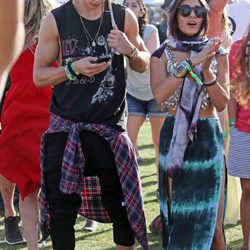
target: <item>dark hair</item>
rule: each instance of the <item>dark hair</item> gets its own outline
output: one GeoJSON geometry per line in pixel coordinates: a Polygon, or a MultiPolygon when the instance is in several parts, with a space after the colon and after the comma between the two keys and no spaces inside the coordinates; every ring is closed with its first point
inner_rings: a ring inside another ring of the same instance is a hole
{"type": "MultiPolygon", "coordinates": [[[[136,0],[136,1],[139,5],[141,10],[143,13],[143,15],[142,16],[138,18],[139,31],[139,35],[142,37],[143,37],[143,33],[146,25],[147,23],[147,10],[146,6],[144,2],[144,0],[136,0]]],[[[124,0],[123,3],[124,5],[126,1],[126,0],[124,0]]]]}
{"type": "Polygon", "coordinates": [[[240,49],[240,51],[237,55],[235,59],[235,63],[236,67],[234,67],[233,76],[233,80],[231,83],[232,86],[234,91],[234,95],[236,99],[240,104],[250,108],[250,58],[249,60],[250,54],[250,25],[249,25],[247,34],[243,41],[243,43],[240,49]]]}
{"type": "MultiPolygon", "coordinates": [[[[179,38],[185,36],[179,29],[177,20],[178,8],[181,4],[184,1],[182,0],[174,0],[171,4],[169,8],[169,15],[168,24],[169,34],[175,38],[179,38]]],[[[198,35],[207,35],[209,24],[209,10],[210,10],[209,6],[206,1],[207,0],[199,0],[200,4],[206,9],[207,9],[207,13],[203,20],[201,27],[197,34],[198,35]]]]}

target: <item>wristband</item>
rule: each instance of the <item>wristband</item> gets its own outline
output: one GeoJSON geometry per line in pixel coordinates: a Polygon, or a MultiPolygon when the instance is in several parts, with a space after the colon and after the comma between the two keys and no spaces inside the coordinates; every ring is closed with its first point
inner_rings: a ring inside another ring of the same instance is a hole
{"type": "Polygon", "coordinates": [[[190,59],[186,59],[186,60],[192,69],[193,66],[192,61],[190,59]]]}
{"type": "Polygon", "coordinates": [[[230,129],[228,129],[224,131],[223,136],[225,139],[230,132],[230,129]]]}
{"type": "Polygon", "coordinates": [[[235,126],[235,119],[229,119],[229,127],[231,128],[235,126]]]}
{"type": "Polygon", "coordinates": [[[185,78],[188,74],[189,73],[185,67],[181,64],[181,65],[176,68],[174,72],[174,76],[177,78],[185,78]]]}
{"type": "Polygon", "coordinates": [[[78,78],[76,76],[72,75],[69,69],[69,65],[68,64],[64,67],[65,73],[66,75],[69,80],[72,81],[76,80],[78,78]]]}
{"type": "Polygon", "coordinates": [[[192,62],[188,59],[186,59],[186,60],[182,62],[182,64],[185,68],[188,72],[189,70],[190,75],[195,81],[198,85],[202,85],[203,83],[202,81],[197,74],[193,71],[192,66],[191,68],[192,62]]]}
{"type": "Polygon", "coordinates": [[[211,81],[207,82],[203,82],[203,85],[206,87],[212,86],[216,84],[217,82],[217,80],[215,76],[211,81]]]}
{"type": "Polygon", "coordinates": [[[80,74],[75,67],[73,63],[75,62],[71,62],[70,65],[70,67],[72,70],[76,75],[76,76],[80,75],[80,74]]]}

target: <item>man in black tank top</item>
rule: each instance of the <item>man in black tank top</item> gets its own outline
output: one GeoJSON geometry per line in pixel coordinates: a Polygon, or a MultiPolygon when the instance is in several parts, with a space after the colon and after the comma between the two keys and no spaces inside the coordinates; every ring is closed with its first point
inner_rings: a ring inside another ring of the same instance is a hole
{"type": "Polygon", "coordinates": [[[134,71],[142,72],[146,70],[149,64],[150,55],[139,35],[137,20],[133,13],[124,7],[107,0],[71,0],[55,10],[46,17],[40,30],[39,41],[36,51],[34,67],[34,81],[37,87],[53,86],[53,93],[50,106],[51,116],[51,124],[42,139],[41,150],[42,174],[41,207],[41,217],[43,236],[51,235],[53,249],[64,250],[74,249],[75,245],[74,226],[77,214],[102,222],[113,222],[113,237],[118,250],[132,250],[136,238],[143,248],[147,250],[146,228],[137,163],[134,150],[125,130],[125,121],[124,117],[126,86],[123,58],[125,54],[129,59],[130,66],[134,71]],[[89,208],[87,204],[89,199],[84,200],[88,195],[86,187],[90,178],[97,186],[99,181],[101,189],[101,203],[89,208]],[[50,67],[56,60],[59,67],[50,67]],[[95,214],[94,207],[98,207],[99,215],[95,214]],[[102,206],[104,212],[99,213],[102,206]]]}

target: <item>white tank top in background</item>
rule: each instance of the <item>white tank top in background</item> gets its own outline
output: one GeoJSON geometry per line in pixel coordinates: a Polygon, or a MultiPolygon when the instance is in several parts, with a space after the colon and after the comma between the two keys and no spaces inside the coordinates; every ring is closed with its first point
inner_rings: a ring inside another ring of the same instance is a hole
{"type": "MultiPolygon", "coordinates": [[[[154,98],[151,90],[150,81],[150,69],[148,68],[145,72],[141,73],[136,72],[131,69],[129,65],[128,58],[126,63],[127,77],[127,90],[130,95],[138,99],[146,101],[150,100],[154,98]]],[[[143,39],[144,43],[146,43],[150,36],[152,32],[158,31],[156,27],[154,25],[148,24],[147,24],[144,30],[143,35],[143,39]]]]}

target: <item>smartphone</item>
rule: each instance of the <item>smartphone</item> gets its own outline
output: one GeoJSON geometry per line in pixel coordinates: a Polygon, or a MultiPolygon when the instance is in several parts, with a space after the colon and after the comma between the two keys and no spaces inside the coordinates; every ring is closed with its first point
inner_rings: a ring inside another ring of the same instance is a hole
{"type": "Polygon", "coordinates": [[[111,55],[103,55],[99,56],[95,62],[95,63],[108,62],[110,59],[111,61],[111,55]]]}

